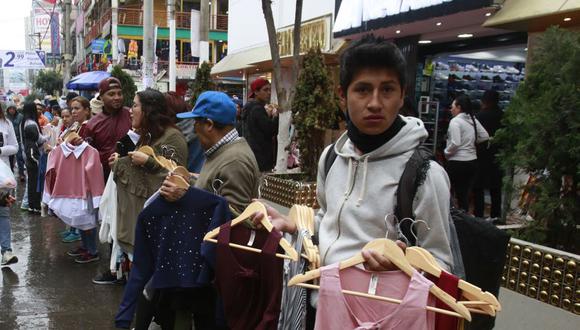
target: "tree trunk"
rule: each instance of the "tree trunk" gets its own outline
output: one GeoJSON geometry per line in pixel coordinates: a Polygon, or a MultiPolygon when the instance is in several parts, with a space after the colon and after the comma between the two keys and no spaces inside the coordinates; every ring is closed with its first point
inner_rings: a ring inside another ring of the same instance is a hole
{"type": "Polygon", "coordinates": [[[273,78],[277,96],[280,114],[279,121],[277,153],[276,165],[275,169],[277,173],[283,173],[287,172],[287,160],[288,154],[285,149],[290,143],[289,131],[292,115],[291,103],[294,92],[294,87],[298,76],[298,72],[300,65],[299,61],[300,45],[300,34],[303,0],[296,0],[296,10],[293,34],[293,67],[290,84],[290,92],[283,86],[281,76],[282,75],[278,43],[271,7],[271,0],[262,0],[262,7],[267,26],[268,36],[273,67],[273,78]]]}

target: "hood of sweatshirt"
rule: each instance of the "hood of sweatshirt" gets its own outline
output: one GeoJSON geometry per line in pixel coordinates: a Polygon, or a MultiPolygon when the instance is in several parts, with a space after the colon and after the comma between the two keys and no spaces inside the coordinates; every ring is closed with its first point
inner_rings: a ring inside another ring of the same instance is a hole
{"type": "Polygon", "coordinates": [[[396,135],[383,145],[377,149],[366,154],[360,154],[357,150],[355,146],[345,133],[336,142],[334,147],[337,155],[347,160],[349,165],[347,180],[348,183],[352,178],[353,173],[352,169],[353,160],[362,163],[363,183],[363,188],[359,197],[359,204],[364,199],[366,190],[365,188],[367,181],[368,163],[400,155],[413,150],[427,138],[428,134],[422,121],[414,117],[401,117],[406,124],[401,129],[396,135]]]}

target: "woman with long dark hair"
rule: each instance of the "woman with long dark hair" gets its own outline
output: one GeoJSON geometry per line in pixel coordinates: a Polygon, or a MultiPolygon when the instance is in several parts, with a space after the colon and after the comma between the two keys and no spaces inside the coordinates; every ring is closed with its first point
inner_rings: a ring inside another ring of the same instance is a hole
{"type": "Polygon", "coordinates": [[[447,134],[447,145],[444,151],[447,159],[447,170],[451,183],[451,187],[454,195],[457,200],[457,206],[467,212],[469,208],[469,193],[474,181],[477,170],[477,161],[476,144],[489,140],[489,136],[487,132],[478,120],[474,117],[472,103],[468,96],[464,95],[460,95],[452,102],[451,111],[453,117],[450,122],[447,134]]]}
{"type": "Polygon", "coordinates": [[[38,120],[37,106],[34,103],[28,102],[23,105],[23,119],[20,127],[27,172],[28,211],[39,214],[40,210],[41,192],[37,190],[38,183],[40,153],[42,145],[48,140],[41,134],[40,127],[38,120]]]}
{"type": "Polygon", "coordinates": [[[127,156],[117,158],[118,154],[113,154],[109,161],[113,164],[114,179],[117,184],[118,205],[123,205],[117,211],[118,224],[117,229],[118,242],[124,253],[133,254],[134,234],[137,217],[143,208],[145,202],[161,185],[168,171],[164,168],[151,156],[139,151],[140,147],[147,146],[151,147],[157,156],[162,156],[175,161],[178,165],[185,166],[187,162],[187,144],[183,135],[174,125],[168,109],[164,95],[160,92],[152,89],[147,89],[136,94],[131,110],[132,128],[139,136],[136,146],[137,151],[129,152],[127,156]]]}

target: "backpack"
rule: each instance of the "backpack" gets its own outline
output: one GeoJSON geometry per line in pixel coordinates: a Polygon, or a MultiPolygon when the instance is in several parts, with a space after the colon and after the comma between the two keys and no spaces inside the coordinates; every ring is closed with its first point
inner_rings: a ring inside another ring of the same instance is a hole
{"type": "MultiPolygon", "coordinates": [[[[461,210],[451,207],[449,217],[450,246],[453,256],[454,266],[451,272],[455,275],[468,281],[484,290],[492,293],[497,296],[499,289],[508,244],[510,239],[510,235],[496,227],[491,223],[483,219],[475,217],[461,210]]],[[[396,220],[407,218],[416,219],[413,210],[413,202],[418,189],[425,179],[430,166],[430,161],[434,159],[432,152],[426,146],[420,145],[415,150],[406,164],[398,185],[396,195],[396,205],[395,210],[396,220]]],[[[403,221],[400,227],[403,240],[410,246],[416,245],[416,233],[411,231],[411,221],[403,221]]],[[[327,153],[324,164],[324,178],[337,157],[333,144],[327,153]]]]}

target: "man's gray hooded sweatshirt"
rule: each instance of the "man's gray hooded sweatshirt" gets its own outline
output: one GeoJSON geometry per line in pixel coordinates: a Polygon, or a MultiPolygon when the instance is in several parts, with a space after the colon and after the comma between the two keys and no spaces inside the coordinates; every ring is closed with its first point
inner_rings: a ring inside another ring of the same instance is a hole
{"type": "MultiPolygon", "coordinates": [[[[405,166],[415,149],[427,138],[428,134],[423,124],[419,119],[411,117],[401,117],[406,123],[394,137],[377,149],[367,154],[360,155],[345,132],[334,145],[335,151],[338,156],[324,179],[324,165],[329,146],[323,153],[318,164],[317,196],[321,208],[316,217],[318,229],[320,254],[323,266],[342,261],[360,252],[365,244],[375,239],[387,237],[395,241],[398,235],[394,220],[397,186],[405,166]]],[[[450,183],[445,170],[435,162],[431,162],[425,181],[418,189],[413,207],[417,219],[426,220],[431,230],[420,224],[414,226],[418,233],[418,245],[428,250],[447,269],[451,269],[453,259],[449,245],[449,231],[450,183]]]]}

